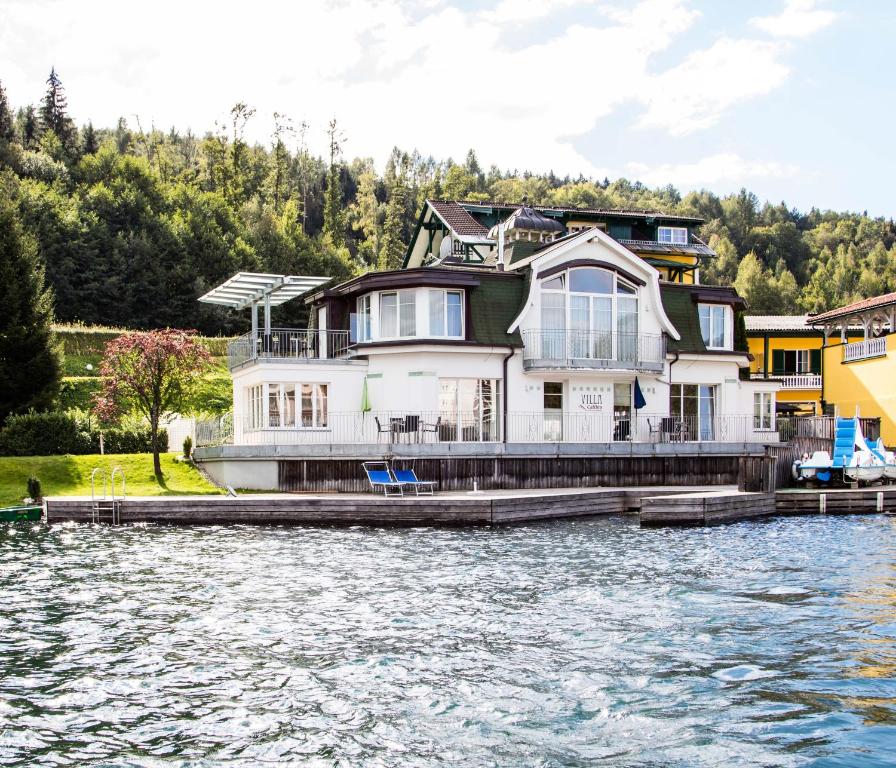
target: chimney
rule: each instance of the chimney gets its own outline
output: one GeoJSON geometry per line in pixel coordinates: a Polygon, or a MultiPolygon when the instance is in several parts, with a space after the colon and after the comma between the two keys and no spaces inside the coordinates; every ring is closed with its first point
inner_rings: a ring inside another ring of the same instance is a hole
{"type": "Polygon", "coordinates": [[[505,268],[504,257],[504,242],[505,238],[504,227],[504,223],[499,221],[498,225],[497,240],[497,264],[496,268],[498,272],[503,272],[505,268]]]}

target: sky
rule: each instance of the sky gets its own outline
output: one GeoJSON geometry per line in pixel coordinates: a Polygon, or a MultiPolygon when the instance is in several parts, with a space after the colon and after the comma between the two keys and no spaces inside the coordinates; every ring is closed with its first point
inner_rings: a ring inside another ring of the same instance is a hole
{"type": "Polygon", "coordinates": [[[311,150],[324,154],[327,122],[335,116],[345,136],[345,156],[373,157],[380,168],[393,146],[458,161],[473,147],[482,165],[563,175],[636,179],[652,186],[672,184],[683,191],[706,188],[723,195],[747,186],[761,198],[797,207],[863,211],[885,217],[896,215],[891,183],[896,167],[891,142],[896,115],[892,55],[896,31],[896,2],[885,0],[491,0],[318,0],[311,2],[156,0],[150,4],[105,0],[0,0],[0,78],[14,107],[39,102],[50,67],[55,66],[66,88],[71,113],[77,122],[112,127],[121,115],[130,123],[204,133],[227,121],[231,106],[242,101],[256,109],[246,135],[262,144],[270,142],[274,111],[308,123],[307,140],[311,150]]]}

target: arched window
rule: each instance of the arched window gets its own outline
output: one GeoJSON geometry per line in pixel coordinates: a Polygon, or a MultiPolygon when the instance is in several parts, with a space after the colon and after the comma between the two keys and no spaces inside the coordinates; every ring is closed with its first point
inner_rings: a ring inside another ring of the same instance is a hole
{"type": "Polygon", "coordinates": [[[596,359],[636,361],[638,346],[638,288],[611,270],[595,267],[574,267],[562,273],[544,278],[541,282],[541,338],[542,356],[549,359],[596,359]]]}

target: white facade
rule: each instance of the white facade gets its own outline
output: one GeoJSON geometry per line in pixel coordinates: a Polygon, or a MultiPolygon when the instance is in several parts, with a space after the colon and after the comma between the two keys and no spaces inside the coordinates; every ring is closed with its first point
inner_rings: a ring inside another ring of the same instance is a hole
{"type": "Polygon", "coordinates": [[[745,351],[734,351],[734,311],[729,292],[695,298],[694,317],[704,337],[705,352],[666,351],[682,337],[667,315],[658,271],[597,228],[552,244],[530,258],[507,266],[510,274],[530,273],[529,287],[514,315],[506,318],[507,345],[477,341],[469,304],[476,280],[447,282],[448,269],[432,267],[433,285],[417,275],[415,285],[356,290],[345,299],[357,345],[334,360],[326,311],[314,310],[316,330],[278,341],[279,354],[262,354],[235,367],[233,440],[236,445],[283,445],[393,442],[488,442],[751,441],[768,439],[772,424],[757,414],[765,402],[755,393],[775,390],[775,382],[741,380],[739,371],[749,365],[745,351]],[[293,354],[309,334],[317,340],[314,355],[293,354]]]}

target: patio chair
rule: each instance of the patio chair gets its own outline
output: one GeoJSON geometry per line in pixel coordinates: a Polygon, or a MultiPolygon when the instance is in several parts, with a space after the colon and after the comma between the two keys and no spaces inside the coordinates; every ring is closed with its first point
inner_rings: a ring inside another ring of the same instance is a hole
{"type": "Polygon", "coordinates": [[[650,442],[654,443],[662,440],[663,433],[662,424],[662,420],[656,423],[649,418],[647,420],[650,442]]]}
{"type": "Polygon", "coordinates": [[[403,484],[395,480],[386,462],[364,462],[362,464],[372,491],[376,492],[381,488],[385,496],[403,496],[403,484]]]}
{"type": "Polygon", "coordinates": [[[389,435],[390,443],[392,440],[392,436],[394,431],[391,422],[389,425],[385,426],[382,425],[378,417],[374,417],[375,422],[377,430],[377,441],[379,442],[381,434],[385,434],[389,435]]]}
{"type": "Polygon", "coordinates": [[[438,443],[438,437],[441,424],[442,418],[440,415],[434,423],[429,423],[423,422],[420,427],[421,440],[425,441],[427,433],[432,433],[434,436],[434,441],[438,443]]]}
{"type": "Polygon", "coordinates": [[[414,469],[395,469],[393,466],[392,474],[397,482],[403,485],[413,487],[416,495],[434,495],[435,481],[422,481],[417,478],[414,469]]]}

